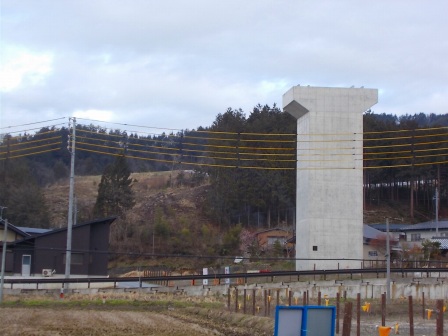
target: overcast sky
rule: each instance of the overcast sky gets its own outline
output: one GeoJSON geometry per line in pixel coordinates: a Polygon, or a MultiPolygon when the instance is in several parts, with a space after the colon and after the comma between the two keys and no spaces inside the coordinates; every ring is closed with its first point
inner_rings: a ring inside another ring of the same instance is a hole
{"type": "Polygon", "coordinates": [[[0,133],[7,131],[4,127],[70,116],[163,128],[188,129],[211,125],[219,113],[225,112],[228,107],[241,108],[248,115],[256,103],[282,105],[282,94],[295,85],[341,87],[360,86],[379,89],[379,103],[372,108],[375,113],[412,114],[421,112],[443,114],[448,113],[448,1],[444,0],[336,0],[162,0],[1,0],[1,65],[0,80],[1,102],[0,133]]]}

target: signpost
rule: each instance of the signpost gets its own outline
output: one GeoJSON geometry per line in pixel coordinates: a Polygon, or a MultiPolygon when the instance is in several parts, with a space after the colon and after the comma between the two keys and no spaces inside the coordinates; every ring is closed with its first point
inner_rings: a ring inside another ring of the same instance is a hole
{"type": "Polygon", "coordinates": [[[333,306],[277,306],[276,309],[274,336],[335,336],[335,316],[336,308],[333,306]]]}

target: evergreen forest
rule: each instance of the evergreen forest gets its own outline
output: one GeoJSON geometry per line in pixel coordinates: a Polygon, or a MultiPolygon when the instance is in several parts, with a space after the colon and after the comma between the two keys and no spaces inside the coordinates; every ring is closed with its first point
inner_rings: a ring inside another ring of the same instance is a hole
{"type": "MultiPolygon", "coordinates": [[[[60,224],[50,223],[48,208],[42,193],[44,187],[69,178],[72,140],[75,135],[75,176],[102,175],[96,206],[83,216],[84,220],[103,215],[116,215],[125,221],[126,212],[133,207],[132,181],[129,177],[131,173],[173,171],[188,172],[192,176],[188,183],[192,186],[207,182],[204,215],[226,232],[238,227],[272,227],[282,223],[292,225],[295,216],[297,143],[296,120],[276,106],[256,105],[248,116],[240,109],[229,109],[217,115],[212,125],[166,133],[152,133],[144,127],[131,131],[121,128],[107,128],[76,120],[75,133],[71,126],[56,125],[19,133],[4,133],[0,135],[0,205],[8,207],[8,221],[19,226],[49,228],[60,224]],[[114,179],[122,183],[121,194],[113,199],[107,199],[103,195],[118,194],[114,186],[114,179]]],[[[439,200],[439,217],[445,216],[448,205],[448,115],[420,114],[398,116],[367,111],[363,116],[364,129],[363,143],[354,145],[363,146],[364,186],[364,209],[382,204],[404,203],[408,205],[409,217],[418,220],[434,218],[436,205],[435,198],[439,200]]]]}

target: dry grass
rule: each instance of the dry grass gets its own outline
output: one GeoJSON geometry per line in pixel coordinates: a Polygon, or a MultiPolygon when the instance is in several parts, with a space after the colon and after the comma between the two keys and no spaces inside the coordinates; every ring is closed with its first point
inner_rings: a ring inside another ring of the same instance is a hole
{"type": "MultiPolygon", "coordinates": [[[[189,296],[173,293],[159,293],[132,291],[130,292],[110,292],[87,295],[75,294],[67,296],[62,300],[58,298],[57,293],[42,295],[15,296],[5,295],[5,303],[0,310],[4,318],[0,334],[5,335],[45,335],[77,335],[139,335],[227,335],[241,336],[258,335],[271,335],[274,327],[273,309],[269,317],[264,317],[262,312],[254,316],[251,309],[247,309],[247,314],[233,312],[233,299],[229,310],[227,306],[227,297],[218,295],[202,296],[189,296]]],[[[409,333],[408,300],[394,300],[387,308],[386,325],[392,327],[399,323],[400,334],[405,335],[409,333]]],[[[372,304],[372,313],[361,312],[361,335],[366,336],[379,335],[376,326],[381,324],[381,306],[379,300],[369,300],[372,304]]],[[[414,301],[414,325],[415,335],[435,335],[436,326],[435,313],[430,320],[423,319],[421,302],[414,301]]],[[[352,335],[356,329],[356,305],[353,304],[352,335]]],[[[344,305],[342,301],[339,326],[341,333],[344,305]]],[[[425,303],[428,309],[434,308],[435,302],[429,301],[425,303]]]]}
{"type": "Polygon", "coordinates": [[[5,296],[5,303],[0,309],[0,313],[3,317],[0,331],[1,335],[134,335],[187,336],[200,335],[244,336],[255,335],[272,335],[273,323],[272,319],[252,317],[229,313],[226,308],[223,298],[213,296],[199,297],[190,297],[183,295],[132,292],[126,293],[113,293],[109,292],[90,295],[75,294],[67,296],[62,300],[50,295],[16,296],[5,296]]]}
{"type": "MultiPolygon", "coordinates": [[[[131,174],[131,178],[134,180],[133,187],[136,199],[136,208],[138,209],[143,204],[147,198],[168,187],[170,178],[175,179],[178,173],[177,170],[173,172],[157,172],[135,173],[131,174]]],[[[62,227],[66,225],[67,221],[69,193],[69,180],[67,179],[45,187],[44,194],[50,214],[51,227],[62,227]]],[[[101,180],[101,175],[95,176],[75,176],[75,192],[78,211],[80,214],[79,218],[88,218],[95,204],[98,192],[98,186],[101,180]]]]}

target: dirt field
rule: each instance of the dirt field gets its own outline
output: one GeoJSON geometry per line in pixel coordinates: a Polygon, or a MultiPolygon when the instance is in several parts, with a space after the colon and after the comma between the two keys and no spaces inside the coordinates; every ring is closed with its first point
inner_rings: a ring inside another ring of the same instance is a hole
{"type": "MultiPolygon", "coordinates": [[[[273,319],[256,317],[239,314],[225,314],[218,316],[212,312],[208,317],[205,311],[193,310],[188,312],[175,310],[162,312],[146,311],[138,311],[120,308],[114,309],[96,309],[65,308],[61,309],[51,308],[19,308],[9,307],[0,309],[1,318],[0,335],[11,336],[61,336],[65,335],[74,336],[88,335],[92,336],[109,335],[107,336],[136,335],[181,336],[212,335],[219,336],[234,336],[273,335],[273,319]]],[[[435,321],[421,321],[416,322],[414,327],[415,335],[424,335],[428,336],[435,335],[435,321]]],[[[378,335],[375,318],[368,321],[363,321],[361,328],[361,335],[366,336],[378,335]]],[[[402,320],[399,327],[400,335],[409,335],[409,325],[402,320]]],[[[352,323],[351,335],[356,335],[356,325],[352,323]]],[[[390,321],[387,325],[393,327],[395,322],[390,321]]],[[[342,335],[342,322],[338,333],[342,335]]],[[[394,334],[393,328],[390,335],[394,334]]]]}
{"type": "MultiPolygon", "coordinates": [[[[43,308],[0,308],[2,319],[0,330],[1,335],[10,336],[27,335],[25,336],[64,335],[79,336],[89,335],[93,336],[100,335],[116,336],[121,335],[142,335],[175,336],[215,335],[230,336],[244,336],[255,335],[272,335],[272,329],[268,327],[266,333],[258,328],[254,329],[252,323],[236,325],[232,322],[204,316],[172,311],[162,313],[116,309],[112,310],[92,309],[65,309],[43,308]]],[[[243,315],[240,319],[244,319],[243,315]]]]}
{"type": "Polygon", "coordinates": [[[2,317],[2,323],[0,330],[1,335],[68,335],[148,335],[175,335],[226,335],[211,326],[202,326],[195,321],[189,322],[176,317],[158,313],[137,311],[122,311],[86,310],[34,308],[4,308],[0,310],[2,317]]]}
{"type": "Polygon", "coordinates": [[[0,335],[15,335],[37,336],[52,335],[89,336],[104,335],[112,336],[125,335],[190,336],[199,335],[242,336],[257,335],[272,335],[274,322],[271,318],[231,313],[225,307],[223,301],[214,297],[204,298],[192,298],[184,296],[164,295],[144,295],[136,293],[124,294],[109,294],[108,298],[102,295],[70,295],[61,300],[57,295],[50,294],[44,295],[24,295],[6,296],[4,302],[0,307],[0,335]]]}
{"type": "MultiPolygon", "coordinates": [[[[175,308],[157,311],[136,309],[132,307],[96,307],[92,308],[70,307],[6,307],[0,308],[0,313],[2,317],[0,327],[0,335],[11,336],[42,336],[46,335],[57,336],[67,335],[72,336],[88,335],[93,336],[106,335],[110,336],[127,335],[187,336],[205,335],[226,336],[234,336],[273,335],[274,319],[199,308],[175,308]]],[[[428,320],[418,319],[414,323],[415,335],[422,336],[436,335],[436,329],[435,320],[428,320]]],[[[368,318],[363,316],[361,326],[361,336],[377,336],[378,316],[372,316],[368,318]]],[[[387,321],[386,325],[393,327],[390,336],[395,334],[393,328],[396,322],[399,322],[399,335],[409,335],[409,323],[402,317],[394,321],[387,321]]],[[[351,335],[356,335],[356,323],[352,321],[351,335]]],[[[341,320],[339,334],[342,334],[342,322],[341,320]]],[[[445,327],[445,335],[447,331],[445,327]]]]}
{"type": "MultiPolygon", "coordinates": [[[[51,335],[56,336],[106,335],[110,336],[127,335],[186,336],[206,335],[225,336],[272,336],[275,322],[273,314],[269,317],[231,312],[226,307],[226,299],[217,296],[194,297],[159,294],[153,295],[134,293],[108,294],[107,301],[103,295],[72,295],[61,300],[56,294],[7,296],[0,310],[0,335],[38,336],[51,335]]],[[[400,335],[409,335],[409,325],[406,302],[397,301],[388,306],[388,313],[386,317],[386,325],[392,327],[391,335],[395,335],[393,328],[398,322],[400,335]]],[[[422,306],[416,301],[414,307],[414,330],[416,336],[429,336],[436,335],[436,312],[430,320],[422,319],[422,306]]],[[[378,336],[377,325],[381,324],[381,313],[378,302],[373,302],[372,314],[361,313],[361,336],[378,336]]],[[[351,331],[351,335],[356,335],[356,312],[353,311],[351,331]]],[[[341,311],[339,323],[339,336],[343,333],[343,311],[341,311]]],[[[434,302],[427,302],[426,307],[433,308],[434,302]]],[[[444,328],[447,335],[448,329],[444,328]]]]}

